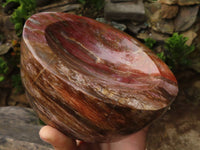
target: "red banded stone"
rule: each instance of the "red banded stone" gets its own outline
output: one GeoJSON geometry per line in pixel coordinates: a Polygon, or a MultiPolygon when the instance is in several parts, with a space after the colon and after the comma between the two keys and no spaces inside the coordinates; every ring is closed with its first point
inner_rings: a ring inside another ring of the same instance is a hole
{"type": "Polygon", "coordinates": [[[68,136],[90,142],[105,142],[114,141],[141,129],[164,113],[175,98],[178,91],[177,82],[174,76],[168,67],[150,50],[138,41],[130,36],[109,26],[88,18],[65,13],[40,13],[34,15],[26,21],[24,28],[21,52],[21,70],[22,80],[31,104],[42,120],[46,123],[56,128],[68,136]]]}

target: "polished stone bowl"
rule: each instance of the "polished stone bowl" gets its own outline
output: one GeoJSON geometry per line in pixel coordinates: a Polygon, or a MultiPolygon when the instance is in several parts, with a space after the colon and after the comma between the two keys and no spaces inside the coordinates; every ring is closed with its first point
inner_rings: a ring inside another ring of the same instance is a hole
{"type": "Polygon", "coordinates": [[[88,18],[65,13],[57,13],[50,12],[35,14],[26,21],[23,32],[23,37],[21,45],[21,74],[28,98],[33,108],[44,122],[49,125],[56,128],[71,138],[78,139],[88,142],[108,142],[115,141],[140,130],[149,124],[164,113],[175,98],[178,91],[177,82],[174,76],[166,64],[161,61],[154,53],[134,38],[109,26],[88,18]]]}

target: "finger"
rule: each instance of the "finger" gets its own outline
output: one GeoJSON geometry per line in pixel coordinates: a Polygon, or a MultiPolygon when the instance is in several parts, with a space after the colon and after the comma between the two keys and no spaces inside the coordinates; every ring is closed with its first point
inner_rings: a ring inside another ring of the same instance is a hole
{"type": "Polygon", "coordinates": [[[101,149],[104,150],[125,150],[123,149],[128,150],[145,150],[146,144],[146,138],[147,130],[149,129],[145,128],[140,131],[129,136],[128,137],[117,142],[110,143],[106,144],[101,144],[101,149]]]}
{"type": "Polygon", "coordinates": [[[43,129],[42,127],[39,133],[41,139],[50,144],[56,149],[54,150],[76,150],[76,145],[75,141],[69,138],[60,132],[56,129],[52,127],[48,126],[44,126],[43,129]]]}

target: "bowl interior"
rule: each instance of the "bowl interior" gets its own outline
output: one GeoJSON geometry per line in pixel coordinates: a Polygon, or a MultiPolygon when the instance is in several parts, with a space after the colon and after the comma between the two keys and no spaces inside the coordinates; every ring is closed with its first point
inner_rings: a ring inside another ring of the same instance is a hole
{"type": "MultiPolygon", "coordinates": [[[[155,76],[160,75],[160,71],[154,62],[148,54],[148,53],[152,53],[149,50],[137,41],[128,35],[110,27],[110,26],[86,19],[79,19],[75,20],[68,20],[55,23],[48,26],[45,31],[45,35],[48,43],[51,48],[55,53],[63,58],[63,61],[65,61],[72,66],[77,70],[85,74],[93,76],[110,80],[114,82],[119,82],[127,84],[135,84],[135,85],[143,83],[145,79],[144,78],[150,75],[154,75],[155,76]]],[[[149,81],[145,81],[146,83],[149,81]]]]}

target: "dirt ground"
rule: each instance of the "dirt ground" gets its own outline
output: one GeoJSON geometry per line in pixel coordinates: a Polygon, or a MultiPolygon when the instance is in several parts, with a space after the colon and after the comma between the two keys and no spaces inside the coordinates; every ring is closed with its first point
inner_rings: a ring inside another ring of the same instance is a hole
{"type": "Polygon", "coordinates": [[[200,108],[200,99],[199,95],[200,93],[199,89],[200,83],[200,76],[192,73],[192,71],[187,71],[177,76],[180,78],[179,83],[179,94],[178,96],[172,105],[170,110],[162,117],[153,123],[149,130],[148,139],[148,150],[200,150],[200,108]]]}

